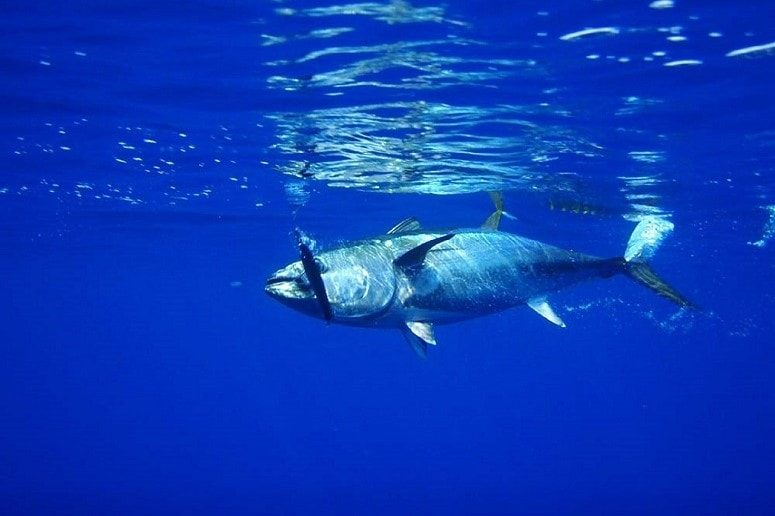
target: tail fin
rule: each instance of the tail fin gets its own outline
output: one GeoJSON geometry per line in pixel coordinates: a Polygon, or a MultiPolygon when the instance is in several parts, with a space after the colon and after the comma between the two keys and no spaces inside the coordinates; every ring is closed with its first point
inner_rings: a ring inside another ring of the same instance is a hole
{"type": "Polygon", "coordinates": [[[641,262],[625,262],[624,269],[624,273],[631,279],[640,284],[645,286],[661,296],[673,302],[682,307],[693,308],[697,308],[697,305],[690,301],[658,276],[647,263],[641,262]]]}
{"type": "Polygon", "coordinates": [[[664,240],[674,228],[674,224],[669,221],[655,217],[646,217],[641,220],[633,231],[627,245],[623,262],[623,271],[629,278],[682,307],[697,308],[697,306],[664,281],[655,273],[647,262],[656,252],[664,240]]]}
{"type": "Polygon", "coordinates": [[[634,229],[628,241],[624,257],[625,261],[630,262],[636,261],[645,262],[651,259],[661,245],[664,240],[674,229],[674,224],[667,220],[652,216],[645,216],[637,225],[634,229]]]}

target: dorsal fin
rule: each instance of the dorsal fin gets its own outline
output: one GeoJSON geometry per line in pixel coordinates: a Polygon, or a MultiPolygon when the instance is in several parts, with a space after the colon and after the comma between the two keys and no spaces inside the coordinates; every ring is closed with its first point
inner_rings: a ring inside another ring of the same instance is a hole
{"type": "Polygon", "coordinates": [[[504,212],[504,205],[502,193],[498,191],[489,192],[490,197],[495,207],[495,211],[489,216],[481,227],[497,230],[502,216],[504,212]]]}
{"type": "Polygon", "coordinates": [[[386,234],[390,235],[414,231],[419,231],[421,228],[419,221],[413,217],[408,217],[397,224],[389,230],[388,230],[386,234]]]}
{"type": "Polygon", "coordinates": [[[394,260],[394,264],[408,274],[415,274],[421,266],[428,252],[435,246],[452,238],[455,234],[448,234],[440,237],[434,238],[419,245],[413,248],[394,260]]]}

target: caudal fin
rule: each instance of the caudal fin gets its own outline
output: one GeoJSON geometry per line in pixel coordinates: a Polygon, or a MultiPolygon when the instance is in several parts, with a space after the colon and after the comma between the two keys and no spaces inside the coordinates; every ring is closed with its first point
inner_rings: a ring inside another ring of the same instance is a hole
{"type": "Polygon", "coordinates": [[[659,295],[673,302],[682,307],[693,308],[697,308],[697,306],[659,277],[647,263],[643,262],[626,262],[624,268],[625,275],[636,282],[650,289],[659,295]]]}
{"type": "Polygon", "coordinates": [[[656,217],[644,217],[638,224],[631,235],[624,255],[623,272],[629,278],[682,307],[698,308],[697,306],[659,277],[646,261],[652,258],[664,240],[675,227],[672,222],[656,217]]]}
{"type": "Polygon", "coordinates": [[[647,216],[642,218],[634,229],[628,241],[624,256],[625,261],[630,262],[637,261],[646,262],[652,258],[661,245],[664,240],[674,229],[674,224],[667,220],[652,216],[647,216]]]}

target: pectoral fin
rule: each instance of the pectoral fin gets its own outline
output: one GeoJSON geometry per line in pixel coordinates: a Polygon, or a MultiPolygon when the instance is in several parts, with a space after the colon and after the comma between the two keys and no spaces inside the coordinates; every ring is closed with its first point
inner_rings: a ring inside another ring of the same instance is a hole
{"type": "Polygon", "coordinates": [[[548,303],[545,297],[538,298],[535,298],[528,300],[527,305],[547,320],[560,327],[566,327],[566,325],[562,319],[557,315],[548,303]]]}
{"type": "Polygon", "coordinates": [[[406,273],[412,275],[416,273],[421,267],[424,260],[428,252],[435,246],[452,238],[455,234],[448,234],[427,241],[413,248],[394,260],[394,264],[400,268],[406,273]]]}
{"type": "Polygon", "coordinates": [[[424,322],[408,321],[406,325],[413,335],[419,338],[427,344],[436,345],[435,337],[433,332],[433,328],[430,323],[424,322]]]}

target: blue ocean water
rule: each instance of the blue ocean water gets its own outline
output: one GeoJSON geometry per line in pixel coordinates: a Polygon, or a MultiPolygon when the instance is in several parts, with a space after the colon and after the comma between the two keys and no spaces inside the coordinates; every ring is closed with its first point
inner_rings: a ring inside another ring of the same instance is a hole
{"type": "Polygon", "coordinates": [[[0,510],[4,514],[212,513],[455,514],[525,513],[767,514],[775,502],[775,395],[773,334],[775,118],[773,83],[775,3],[666,0],[542,2],[326,1],[48,2],[34,1],[0,6],[0,290],[0,408],[0,510]],[[287,309],[263,294],[264,278],[298,256],[291,231],[302,227],[322,249],[385,231],[407,215],[429,227],[475,227],[493,211],[485,191],[503,190],[508,213],[500,229],[600,256],[620,256],[635,222],[647,216],[669,219],[676,228],[654,259],[654,269],[702,308],[683,311],[622,277],[582,285],[550,296],[568,328],[556,328],[526,308],[435,329],[438,343],[426,361],[417,360],[398,332],[327,325],[287,309]]]}

